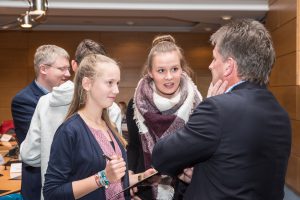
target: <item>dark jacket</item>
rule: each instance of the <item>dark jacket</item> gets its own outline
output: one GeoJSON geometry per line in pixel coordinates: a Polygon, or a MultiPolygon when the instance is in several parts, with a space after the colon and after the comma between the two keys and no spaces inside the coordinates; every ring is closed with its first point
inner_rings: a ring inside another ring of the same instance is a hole
{"type": "Polygon", "coordinates": [[[33,82],[30,84],[18,93],[16,95],[13,99],[12,101],[11,108],[13,119],[15,127],[15,130],[19,146],[22,142],[23,142],[27,134],[30,124],[33,115],[37,104],[40,97],[46,94],[36,85],[35,81],[31,81],[33,82]]]}
{"type": "MultiPolygon", "coordinates": [[[[34,81],[22,90],[13,98],[11,106],[11,110],[16,132],[17,140],[19,145],[22,143],[26,136],[29,128],[32,117],[39,99],[42,96],[46,94],[36,85],[35,81],[34,81]]],[[[22,162],[22,174],[21,193],[24,199],[25,200],[40,200],[41,190],[41,171],[40,167],[32,167],[22,162]]]]}
{"type": "Polygon", "coordinates": [[[206,200],[239,200],[282,200],[284,195],[284,187],[285,177],[291,145],[291,129],[288,115],[278,103],[274,97],[265,87],[250,83],[244,82],[234,88],[231,92],[209,98],[204,101],[199,105],[191,116],[185,127],[173,134],[158,141],[154,148],[152,158],[154,167],[160,172],[171,175],[176,175],[183,169],[190,166],[194,166],[192,181],[187,190],[184,199],[193,200],[205,199],[206,200]]]}
{"type": "Polygon", "coordinates": [[[126,115],[128,131],[128,145],[127,150],[128,162],[129,170],[131,170],[136,173],[139,173],[145,171],[143,153],[142,146],[140,141],[138,128],[134,119],[133,99],[131,99],[128,103],[128,105],[126,115]]]}
{"type": "MultiPolygon", "coordinates": [[[[83,179],[93,175],[106,168],[106,160],[103,156],[103,152],[90,130],[78,114],[75,114],[61,125],[56,132],[52,143],[50,157],[46,174],[45,175],[45,182],[43,192],[45,200],[49,199],[52,200],[64,199],[65,200],[74,199],[72,187],[72,182],[74,181],[83,179]]],[[[104,186],[88,194],[80,199],[84,200],[106,199],[104,186]]],[[[129,185],[129,178],[127,172],[123,179],[123,188],[128,187],[129,185]]],[[[124,160],[127,160],[126,153],[119,140],[115,137],[121,149],[124,160]]],[[[130,199],[129,191],[126,191],[125,196],[126,200],[130,199]]]]}

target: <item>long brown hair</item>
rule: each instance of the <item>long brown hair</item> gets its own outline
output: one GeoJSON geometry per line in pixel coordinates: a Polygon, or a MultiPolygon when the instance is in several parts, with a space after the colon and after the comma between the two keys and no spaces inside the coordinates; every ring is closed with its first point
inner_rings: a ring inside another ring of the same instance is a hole
{"type": "MultiPolygon", "coordinates": [[[[112,59],[106,56],[98,54],[92,54],[85,57],[80,64],[74,78],[74,92],[72,101],[67,114],[66,119],[70,118],[70,117],[76,113],[81,109],[85,107],[86,103],[87,94],[83,87],[82,86],[82,81],[84,77],[86,77],[94,81],[97,76],[98,76],[97,65],[100,65],[104,63],[112,63],[118,66],[116,62],[112,59]]],[[[103,109],[102,116],[101,116],[108,126],[118,138],[124,147],[126,147],[127,143],[126,141],[117,130],[116,126],[111,122],[108,114],[107,109],[103,109]]]]}

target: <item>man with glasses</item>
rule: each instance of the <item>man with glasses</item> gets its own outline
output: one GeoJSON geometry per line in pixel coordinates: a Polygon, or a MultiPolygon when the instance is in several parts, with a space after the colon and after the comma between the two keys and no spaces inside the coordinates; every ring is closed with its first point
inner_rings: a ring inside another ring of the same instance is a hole
{"type": "MultiPolygon", "coordinates": [[[[57,129],[65,119],[68,110],[74,93],[74,83],[70,80],[57,87],[53,88],[52,92],[40,98],[35,110],[27,135],[20,148],[20,155],[22,159],[26,164],[37,167],[41,167],[42,187],[44,184],[44,176],[47,170],[51,146],[54,135],[57,129]]],[[[71,67],[75,73],[80,63],[84,57],[90,54],[100,54],[104,55],[106,54],[103,46],[95,41],[88,39],[84,39],[78,46],[75,53],[75,59],[71,61],[71,67]]],[[[116,124],[117,129],[121,132],[121,110],[114,102],[113,105],[107,109],[111,121],[116,124]]],[[[41,199],[44,199],[42,194],[41,199]]]]}
{"type": "MultiPolygon", "coordinates": [[[[18,144],[20,145],[25,138],[30,125],[31,120],[38,101],[40,97],[52,91],[52,87],[58,86],[67,81],[70,77],[70,73],[69,54],[63,49],[55,45],[43,45],[38,48],[34,56],[34,69],[36,77],[28,86],[23,89],[13,98],[11,108],[18,144]]],[[[40,167],[33,167],[22,163],[22,174],[21,193],[24,199],[25,200],[39,200],[41,195],[41,172],[40,167]]]]}

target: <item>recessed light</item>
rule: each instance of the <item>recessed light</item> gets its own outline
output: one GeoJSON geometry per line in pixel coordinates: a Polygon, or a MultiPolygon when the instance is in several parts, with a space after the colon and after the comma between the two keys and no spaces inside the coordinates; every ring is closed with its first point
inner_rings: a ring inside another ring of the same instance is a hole
{"type": "Polygon", "coordinates": [[[221,17],[223,20],[227,21],[232,19],[232,16],[226,15],[225,15],[221,17]]]}
{"type": "Polygon", "coordinates": [[[132,21],[126,21],[126,24],[130,26],[134,25],[135,23],[132,21]]]}
{"type": "Polygon", "coordinates": [[[8,25],[4,25],[3,27],[2,25],[2,29],[8,29],[10,27],[8,25]]]}
{"type": "Polygon", "coordinates": [[[208,32],[212,31],[212,28],[210,27],[205,27],[204,30],[208,32]]]}

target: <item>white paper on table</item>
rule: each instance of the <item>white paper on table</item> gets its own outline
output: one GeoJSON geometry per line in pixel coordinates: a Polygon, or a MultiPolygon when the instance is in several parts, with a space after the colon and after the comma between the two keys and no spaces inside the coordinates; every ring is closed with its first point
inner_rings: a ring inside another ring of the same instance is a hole
{"type": "Polygon", "coordinates": [[[0,165],[3,165],[5,162],[3,157],[0,153],[0,165]]]}
{"type": "Polygon", "coordinates": [[[3,134],[0,140],[3,142],[9,142],[12,137],[12,135],[7,134],[3,134]]]}
{"type": "Polygon", "coordinates": [[[22,163],[12,163],[10,169],[10,178],[14,178],[20,176],[21,176],[22,167],[22,163]]]}
{"type": "Polygon", "coordinates": [[[21,173],[22,169],[22,163],[12,163],[10,168],[10,172],[13,173],[21,173]]]}

